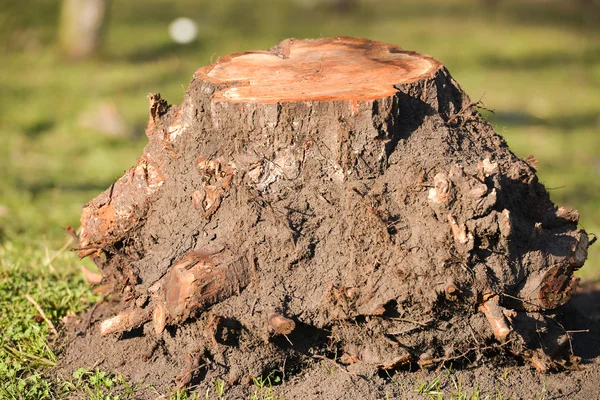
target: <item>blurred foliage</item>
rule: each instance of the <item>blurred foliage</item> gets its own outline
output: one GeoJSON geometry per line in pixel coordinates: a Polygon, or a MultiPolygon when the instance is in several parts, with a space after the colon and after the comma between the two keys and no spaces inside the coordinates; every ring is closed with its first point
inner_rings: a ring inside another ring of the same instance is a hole
{"type": "MultiPolygon", "coordinates": [[[[557,204],[574,206],[581,211],[581,225],[591,232],[600,232],[600,12],[594,1],[540,0],[535,1],[469,0],[357,0],[342,10],[334,0],[236,0],[207,1],[193,0],[143,0],[113,1],[102,53],[92,60],[72,64],[59,58],[56,43],[60,2],[56,0],[3,0],[0,16],[0,222],[0,239],[39,246],[43,237],[58,247],[65,238],[60,226],[77,225],[81,205],[106,188],[136,161],[145,143],[144,131],[147,117],[147,92],[159,92],[172,103],[179,103],[194,71],[220,56],[237,51],[268,48],[287,37],[313,37],[343,35],[367,37],[427,53],[442,61],[475,101],[480,98],[495,114],[486,115],[519,156],[535,155],[539,160],[539,174],[557,204]],[[83,116],[103,103],[114,105],[126,127],[126,134],[108,135],[81,123],[83,116]],[[172,20],[185,15],[199,23],[199,38],[189,45],[178,45],[171,41],[166,30],[172,20]]],[[[600,246],[594,246],[583,274],[600,274],[600,246]]]]}

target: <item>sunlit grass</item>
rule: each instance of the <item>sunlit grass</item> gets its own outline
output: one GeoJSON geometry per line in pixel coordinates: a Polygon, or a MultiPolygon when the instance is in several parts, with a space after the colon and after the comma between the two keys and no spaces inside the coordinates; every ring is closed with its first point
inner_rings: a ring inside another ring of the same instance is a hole
{"type": "Polygon", "coordinates": [[[45,374],[46,370],[56,365],[56,356],[51,347],[57,336],[51,332],[56,327],[60,327],[61,321],[67,314],[82,312],[95,298],[77,271],[77,258],[67,250],[55,251],[45,247],[43,242],[20,245],[5,241],[0,249],[0,399],[36,399],[49,398],[53,383],[45,374]],[[39,306],[43,315],[36,308],[33,302],[39,306]]]}

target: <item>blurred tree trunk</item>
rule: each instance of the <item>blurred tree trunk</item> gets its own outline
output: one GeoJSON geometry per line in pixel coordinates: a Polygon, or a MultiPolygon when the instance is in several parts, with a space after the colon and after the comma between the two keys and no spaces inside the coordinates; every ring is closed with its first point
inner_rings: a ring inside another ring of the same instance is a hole
{"type": "Polygon", "coordinates": [[[63,0],[61,14],[59,30],[60,48],[61,52],[67,57],[71,59],[82,59],[87,58],[95,54],[101,43],[103,28],[105,24],[109,4],[109,0],[63,0]]]}
{"type": "Polygon", "coordinates": [[[346,11],[353,7],[356,3],[356,0],[335,0],[332,5],[332,7],[338,11],[346,11]]]}

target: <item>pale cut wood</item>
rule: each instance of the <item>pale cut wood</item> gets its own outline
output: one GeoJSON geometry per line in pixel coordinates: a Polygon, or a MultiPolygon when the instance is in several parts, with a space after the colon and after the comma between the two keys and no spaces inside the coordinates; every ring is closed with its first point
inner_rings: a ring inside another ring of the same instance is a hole
{"type": "Polygon", "coordinates": [[[196,74],[198,78],[216,83],[239,82],[238,86],[227,88],[216,93],[212,98],[216,101],[273,103],[307,101],[369,101],[394,95],[398,91],[393,85],[410,83],[430,77],[441,67],[440,63],[428,56],[416,52],[404,51],[399,47],[379,42],[347,37],[337,37],[312,40],[299,40],[289,39],[268,51],[253,51],[229,55],[208,66],[201,68],[196,74]]]}

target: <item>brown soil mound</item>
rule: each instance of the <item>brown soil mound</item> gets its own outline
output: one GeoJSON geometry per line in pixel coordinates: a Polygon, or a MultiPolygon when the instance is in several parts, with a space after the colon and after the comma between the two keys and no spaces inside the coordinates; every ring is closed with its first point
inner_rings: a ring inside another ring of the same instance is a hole
{"type": "Polygon", "coordinates": [[[568,302],[578,282],[572,273],[585,263],[589,237],[577,228],[578,212],[555,207],[535,173],[535,159],[522,160],[511,153],[502,137],[497,135],[442,65],[430,57],[364,39],[336,38],[313,40],[287,40],[269,51],[233,54],[197,71],[180,106],[170,106],[157,95],[151,97],[148,144],[137,165],[83,209],[79,255],[92,257],[102,270],[103,282],[111,286],[111,298],[90,314],[92,327],[74,336],[66,348],[63,367],[67,370],[92,359],[163,389],[174,384],[207,384],[215,376],[223,377],[230,386],[250,383],[253,378],[278,369],[289,379],[325,356],[353,377],[353,370],[372,375],[379,371],[475,362],[487,355],[527,358],[540,370],[575,366],[570,339],[554,309],[568,302]]]}

